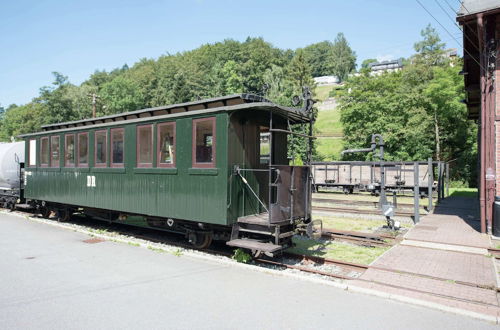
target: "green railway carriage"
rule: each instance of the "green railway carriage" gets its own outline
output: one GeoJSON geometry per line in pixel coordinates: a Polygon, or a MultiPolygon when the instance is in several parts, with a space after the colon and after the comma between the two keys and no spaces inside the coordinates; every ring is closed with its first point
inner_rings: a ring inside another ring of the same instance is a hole
{"type": "Polygon", "coordinates": [[[25,147],[24,195],[28,203],[35,207],[46,217],[54,210],[62,220],[77,212],[105,220],[183,233],[196,247],[207,247],[213,238],[229,241],[230,245],[272,253],[290,245],[290,237],[310,221],[309,167],[288,166],[287,144],[288,124],[310,122],[307,110],[278,106],[256,95],[242,94],[141,110],[103,117],[43,126],[41,132],[23,135],[25,147]]]}

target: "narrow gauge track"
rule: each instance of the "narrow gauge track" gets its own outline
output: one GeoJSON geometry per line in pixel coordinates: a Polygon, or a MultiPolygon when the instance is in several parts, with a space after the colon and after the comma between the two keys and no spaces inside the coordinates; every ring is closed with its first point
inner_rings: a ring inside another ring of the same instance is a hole
{"type": "Polygon", "coordinates": [[[390,235],[381,235],[365,233],[361,232],[349,231],[344,231],[333,229],[323,229],[322,237],[329,239],[345,241],[351,242],[359,245],[368,246],[380,246],[389,247],[394,245],[397,239],[397,238],[390,235]]]}
{"type": "MultiPolygon", "coordinates": [[[[357,280],[369,282],[374,281],[359,278],[363,272],[370,268],[400,273],[400,271],[346,262],[319,257],[303,255],[285,252],[281,261],[277,260],[270,260],[261,258],[254,260],[257,264],[262,264],[273,265],[285,269],[294,269],[303,272],[333,278],[345,280],[357,280]],[[316,265],[329,265],[337,268],[337,272],[328,272],[317,268],[316,265]],[[284,262],[283,258],[295,259],[299,265],[284,262]]],[[[86,219],[83,225],[81,219],[76,220],[72,218],[69,223],[90,227],[94,226],[99,228],[112,229],[123,235],[132,235],[133,237],[157,243],[167,244],[172,246],[195,250],[192,246],[182,243],[173,241],[162,236],[162,239],[150,236],[154,234],[158,235],[158,232],[150,230],[146,228],[136,228],[115,223],[113,228],[103,225],[102,221],[86,219]],[[131,231],[138,231],[142,233],[131,233],[131,231]]],[[[398,288],[404,290],[433,295],[434,296],[441,297],[458,301],[463,301],[479,305],[490,306],[497,306],[474,300],[462,299],[451,296],[399,286],[394,284],[380,283],[382,285],[398,288]]],[[[232,253],[227,250],[227,246],[219,246],[214,249],[205,249],[200,251],[210,254],[231,257],[232,253]]],[[[465,282],[459,282],[456,284],[479,287],[477,285],[465,282]]],[[[445,279],[429,276],[423,276],[437,280],[448,281],[445,279]]],[[[482,288],[497,291],[500,291],[495,287],[482,288]]],[[[500,252],[500,249],[488,249],[492,252],[500,252]]],[[[406,274],[418,276],[423,275],[405,272],[406,274]]],[[[57,220],[49,219],[51,221],[57,222],[57,220]]]]}
{"type": "MultiPolygon", "coordinates": [[[[312,198],[312,202],[321,203],[328,203],[346,205],[367,206],[371,206],[375,208],[377,208],[379,203],[376,201],[365,201],[349,200],[337,199],[323,198],[319,198],[315,197],[317,198],[312,198]]],[[[397,207],[412,208],[414,207],[414,204],[408,203],[397,203],[397,207]]]]}
{"type": "Polygon", "coordinates": [[[333,278],[348,280],[351,279],[357,279],[365,271],[369,268],[367,265],[363,265],[319,257],[283,252],[283,259],[295,259],[301,265],[287,263],[283,261],[264,259],[255,259],[259,263],[272,265],[286,269],[293,269],[308,273],[325,276],[333,278]],[[336,272],[329,272],[316,268],[319,266],[330,266],[335,268],[336,272]]]}
{"type": "MultiPolygon", "coordinates": [[[[90,229],[113,231],[120,235],[129,236],[154,243],[164,244],[174,247],[203,252],[208,254],[232,258],[233,254],[233,249],[224,244],[213,242],[211,248],[205,249],[198,249],[178,238],[179,234],[164,232],[159,232],[152,229],[140,227],[135,227],[114,222],[110,224],[102,221],[86,218],[84,219],[77,215],[73,215],[66,223],[86,227],[90,229]]],[[[273,260],[262,258],[254,259],[255,265],[262,264],[273,265],[282,268],[294,269],[308,273],[340,279],[351,279],[359,277],[369,266],[318,257],[294,254],[285,252],[280,259],[273,260]],[[329,272],[324,270],[325,265],[335,269],[335,272],[329,272]],[[299,260],[294,264],[285,262],[285,259],[299,260]]],[[[93,238],[86,240],[90,243],[97,243],[101,241],[99,238],[93,238]]],[[[58,220],[50,218],[43,220],[53,221],[55,223],[60,223],[58,220]]],[[[20,211],[16,211],[24,215],[26,212],[20,211]]]]}
{"type": "MultiPolygon", "coordinates": [[[[377,210],[357,209],[350,208],[346,207],[333,207],[317,206],[313,206],[311,211],[322,211],[334,213],[347,213],[356,214],[377,215],[381,215],[379,211],[377,214],[377,210]]],[[[395,216],[399,216],[410,217],[414,215],[413,212],[397,211],[394,212],[395,216]]]]}
{"type": "Polygon", "coordinates": [[[500,259],[500,249],[494,248],[489,248],[488,250],[491,255],[496,259],[500,259]]]}

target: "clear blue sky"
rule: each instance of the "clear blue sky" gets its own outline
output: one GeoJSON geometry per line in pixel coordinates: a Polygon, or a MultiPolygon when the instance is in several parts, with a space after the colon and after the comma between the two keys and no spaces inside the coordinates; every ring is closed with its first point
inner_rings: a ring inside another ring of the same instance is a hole
{"type": "MultiPolygon", "coordinates": [[[[413,0],[353,0],[297,1],[293,0],[273,1],[215,1],[211,0],[159,1],[102,0],[72,1],[45,1],[3,0],[0,5],[0,105],[19,104],[27,103],[38,94],[39,88],[53,82],[52,71],[57,71],[68,76],[72,83],[79,84],[97,69],[111,70],[126,63],[130,66],[143,57],[156,58],[162,54],[194,49],[202,44],[215,42],[228,38],[244,41],[247,36],[260,37],[278,47],[294,49],[325,40],[333,40],[338,32],[343,32],[358,56],[358,63],[367,58],[391,59],[413,54],[413,42],[420,40],[420,30],[430,23],[436,28],[449,47],[462,48],[413,0]]],[[[455,16],[449,6],[456,10],[459,6],[459,0],[420,0],[443,25],[461,42],[461,33],[450,18],[437,6],[438,1],[451,17],[455,16]]]]}

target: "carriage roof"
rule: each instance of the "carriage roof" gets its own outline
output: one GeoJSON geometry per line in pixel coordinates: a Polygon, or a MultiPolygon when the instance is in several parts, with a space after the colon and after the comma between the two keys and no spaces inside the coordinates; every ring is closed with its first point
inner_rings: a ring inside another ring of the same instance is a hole
{"type": "Polygon", "coordinates": [[[223,112],[229,112],[243,110],[268,111],[288,119],[292,123],[304,123],[309,122],[309,118],[305,111],[299,108],[284,107],[276,104],[260,96],[252,94],[236,94],[232,95],[189,102],[143,109],[134,111],[87,119],[46,125],[42,126],[42,131],[34,133],[20,135],[19,137],[27,137],[55,132],[75,130],[105,126],[113,126],[136,122],[150,121],[153,119],[166,119],[223,112]]]}

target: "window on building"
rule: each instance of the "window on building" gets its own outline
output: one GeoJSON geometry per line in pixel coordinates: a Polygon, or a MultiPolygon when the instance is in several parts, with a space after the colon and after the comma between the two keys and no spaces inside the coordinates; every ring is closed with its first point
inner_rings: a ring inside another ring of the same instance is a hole
{"type": "Polygon", "coordinates": [[[124,128],[115,128],[111,130],[111,167],[124,167],[124,128]]]}
{"type": "Polygon", "coordinates": [[[51,136],[50,140],[51,142],[50,151],[51,149],[51,167],[59,167],[60,153],[60,140],[59,136],[51,136]]]}
{"type": "Polygon", "coordinates": [[[88,165],[88,143],[89,145],[88,137],[88,133],[84,132],[86,133],[79,133],[78,136],[78,166],[81,167],[87,167],[88,165]]]}
{"type": "Polygon", "coordinates": [[[48,137],[44,137],[39,141],[41,141],[40,156],[40,161],[42,166],[48,166],[49,164],[49,141],[48,137]]]}
{"type": "Polygon", "coordinates": [[[106,155],[107,157],[107,132],[106,130],[102,130],[100,131],[96,131],[95,134],[95,166],[98,167],[106,167],[107,160],[106,155]]]}
{"type": "Polygon", "coordinates": [[[175,167],[175,123],[162,123],[157,126],[158,133],[157,134],[157,146],[158,152],[157,167],[175,167]]]}
{"type": "Polygon", "coordinates": [[[68,167],[74,167],[75,165],[75,136],[74,134],[70,134],[65,136],[65,154],[64,152],[65,166],[68,167]]]}
{"type": "Polygon", "coordinates": [[[153,161],[153,125],[143,125],[141,126],[137,126],[137,167],[152,167],[153,161]]]}
{"type": "Polygon", "coordinates": [[[36,167],[36,139],[30,139],[29,142],[29,146],[28,153],[29,157],[28,166],[31,167],[36,167]]]}
{"type": "Polygon", "coordinates": [[[215,124],[215,117],[207,118],[193,120],[193,167],[215,167],[215,153],[216,147],[215,124]]]}

